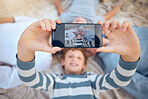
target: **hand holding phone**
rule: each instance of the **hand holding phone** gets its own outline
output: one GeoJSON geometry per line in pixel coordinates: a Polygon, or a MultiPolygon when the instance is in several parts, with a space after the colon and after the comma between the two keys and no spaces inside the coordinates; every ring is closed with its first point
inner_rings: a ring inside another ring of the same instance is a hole
{"type": "Polygon", "coordinates": [[[88,24],[80,23],[61,23],[56,25],[56,29],[52,31],[52,45],[53,47],[57,46],[63,48],[96,48],[101,47],[103,43],[102,38],[102,26],[99,24],[90,24],[86,23],[88,24]]]}
{"type": "Polygon", "coordinates": [[[60,50],[60,48],[58,47],[52,47],[49,42],[49,40],[51,36],[51,30],[56,28],[56,23],[61,23],[61,21],[60,20],[44,19],[39,21],[33,23],[27,28],[25,29],[20,38],[18,42],[18,56],[19,60],[24,61],[24,62],[31,61],[33,60],[35,51],[41,51],[45,52],[54,53],[60,50]]]}
{"type": "Polygon", "coordinates": [[[98,52],[104,52],[115,53],[121,55],[121,58],[125,61],[130,62],[134,62],[138,60],[140,56],[141,50],[140,43],[136,33],[131,25],[128,21],[124,21],[122,24],[117,20],[113,20],[115,21],[107,22],[103,23],[99,22],[98,23],[102,24],[103,28],[103,30],[108,39],[110,44],[109,46],[101,47],[96,50],[98,52]]]}

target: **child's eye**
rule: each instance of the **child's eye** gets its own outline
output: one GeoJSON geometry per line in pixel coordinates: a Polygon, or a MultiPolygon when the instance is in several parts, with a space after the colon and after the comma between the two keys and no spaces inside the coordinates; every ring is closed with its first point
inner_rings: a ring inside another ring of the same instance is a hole
{"type": "Polygon", "coordinates": [[[69,56],[67,57],[72,58],[74,56],[69,56]]]}
{"type": "Polygon", "coordinates": [[[83,59],[80,57],[78,57],[78,59],[83,59]]]}

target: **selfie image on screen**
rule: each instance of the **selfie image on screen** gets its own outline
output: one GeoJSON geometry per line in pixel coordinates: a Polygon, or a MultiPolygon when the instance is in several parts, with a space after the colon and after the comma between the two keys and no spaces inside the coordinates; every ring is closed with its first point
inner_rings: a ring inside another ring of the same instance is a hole
{"type": "Polygon", "coordinates": [[[90,25],[78,24],[65,24],[65,47],[95,47],[95,32],[94,25],[90,25]]]}

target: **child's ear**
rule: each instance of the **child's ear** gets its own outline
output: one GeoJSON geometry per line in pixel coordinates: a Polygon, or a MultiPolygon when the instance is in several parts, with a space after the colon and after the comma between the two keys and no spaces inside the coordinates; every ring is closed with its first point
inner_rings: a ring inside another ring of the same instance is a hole
{"type": "Polygon", "coordinates": [[[61,64],[64,68],[65,63],[64,59],[61,60],[61,64]]]}

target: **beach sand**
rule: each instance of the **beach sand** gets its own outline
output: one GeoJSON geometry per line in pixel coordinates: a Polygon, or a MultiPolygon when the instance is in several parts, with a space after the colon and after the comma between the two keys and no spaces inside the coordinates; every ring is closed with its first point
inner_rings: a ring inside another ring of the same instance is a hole
{"type": "Polygon", "coordinates": [[[100,4],[97,10],[97,15],[102,15],[102,16],[109,11],[115,6],[120,6],[121,10],[119,13],[118,13],[111,19],[109,20],[119,19],[120,22],[127,21],[128,21],[133,25],[139,26],[148,27],[148,0],[106,0],[106,2],[104,3],[100,3],[100,4]]]}
{"type": "MultiPolygon", "coordinates": [[[[5,17],[22,16],[28,16],[38,18],[45,18],[43,17],[50,18],[58,18],[55,7],[52,4],[51,0],[0,0],[0,17],[5,17]]],[[[144,26],[148,27],[148,0],[106,0],[106,2],[105,3],[101,3],[97,6],[99,6],[97,10],[97,15],[101,15],[102,16],[109,11],[115,6],[119,6],[121,7],[121,11],[114,17],[110,20],[117,19],[119,19],[122,23],[123,21],[127,21],[131,22],[133,25],[140,26],[144,26]]]]}

